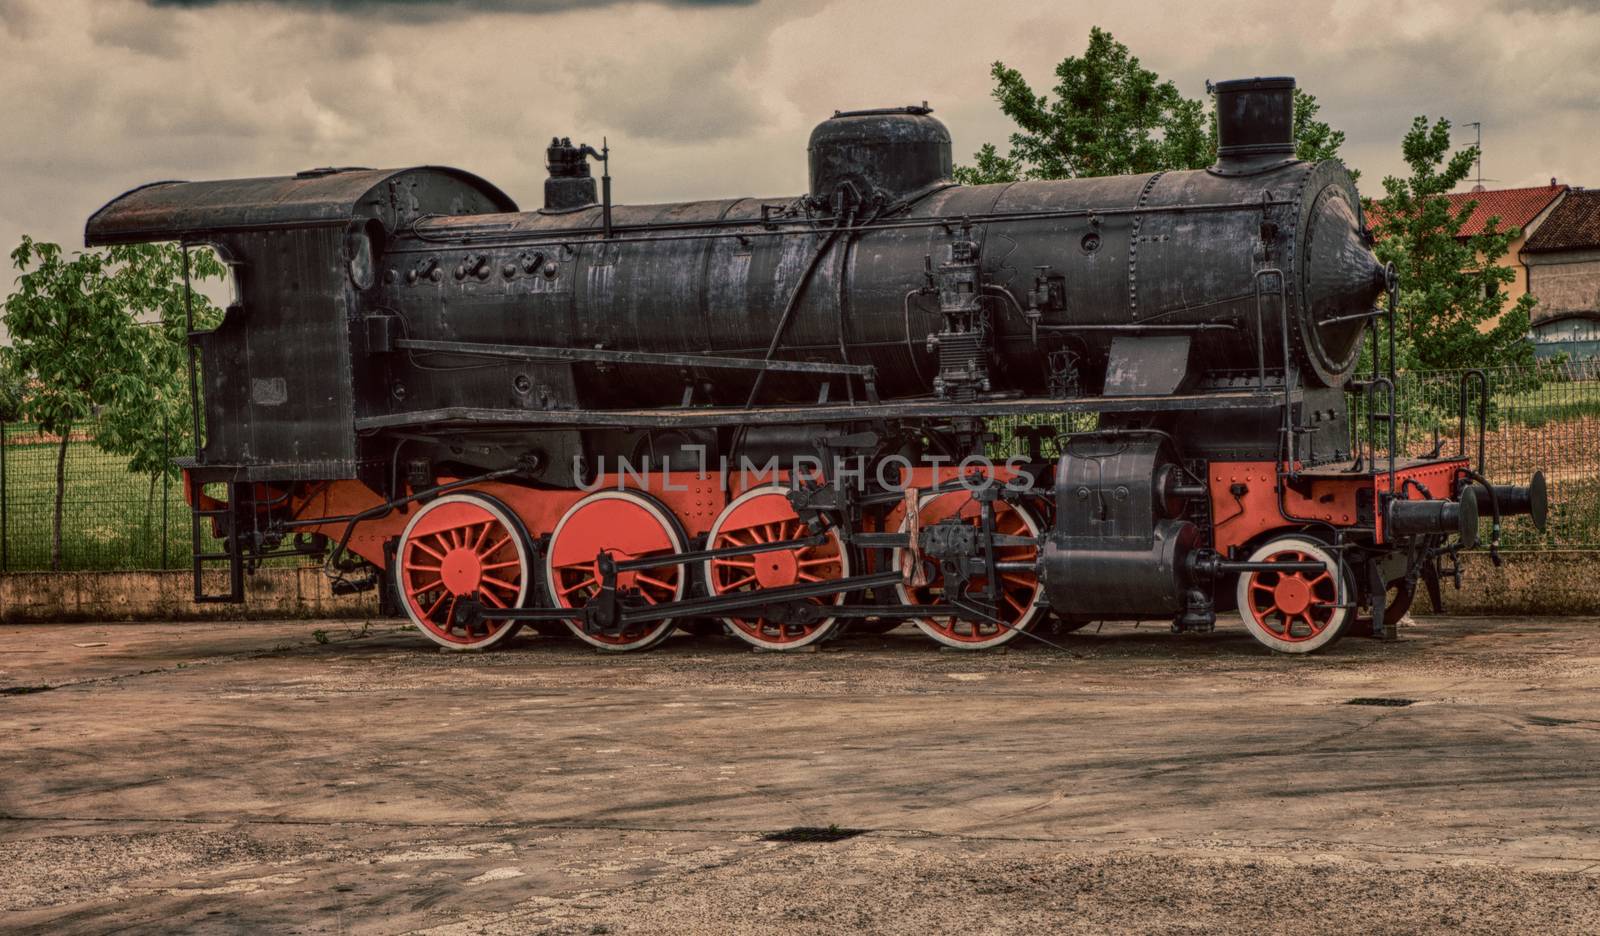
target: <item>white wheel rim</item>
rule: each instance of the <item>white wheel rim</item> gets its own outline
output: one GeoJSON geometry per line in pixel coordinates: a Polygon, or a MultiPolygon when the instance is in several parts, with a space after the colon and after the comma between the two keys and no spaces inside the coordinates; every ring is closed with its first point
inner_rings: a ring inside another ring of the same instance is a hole
{"type": "Polygon", "coordinates": [[[518,558],[521,579],[514,607],[525,607],[529,587],[531,568],[528,544],[519,532],[521,525],[494,500],[471,492],[448,494],[426,503],[405,526],[399,539],[391,572],[401,607],[412,625],[437,645],[452,650],[475,650],[490,647],[512,636],[518,629],[515,622],[507,623],[481,640],[473,642],[461,642],[445,640],[433,631],[417,614],[406,594],[407,584],[403,575],[407,550],[413,539],[413,533],[420,522],[432,512],[451,504],[466,503],[485,511],[511,534],[510,541],[518,558]]]}
{"type": "MultiPolygon", "coordinates": [[[[1276,651],[1286,653],[1311,653],[1327,645],[1337,638],[1349,619],[1350,608],[1337,606],[1331,608],[1329,622],[1316,634],[1305,639],[1289,640],[1275,633],[1260,622],[1254,610],[1252,590],[1260,573],[1246,573],[1240,575],[1236,590],[1236,599],[1241,619],[1253,637],[1259,642],[1276,651]]],[[[1335,605],[1347,605],[1353,600],[1351,585],[1341,563],[1320,543],[1307,537],[1289,536],[1273,540],[1256,549],[1249,557],[1249,562],[1262,562],[1273,556],[1288,552],[1304,553],[1325,566],[1334,583],[1335,605]]]]}
{"type": "MultiPolygon", "coordinates": [[[[790,641],[772,641],[750,633],[736,622],[736,617],[722,617],[724,621],[736,637],[756,647],[777,650],[792,650],[811,645],[831,634],[837,627],[838,619],[830,617],[821,621],[813,631],[801,639],[790,641]]],[[[780,485],[766,485],[748,490],[727,505],[719,514],[707,536],[707,544],[715,544],[726,522],[743,505],[753,499],[765,496],[782,495],[788,490],[780,485]]],[[[848,553],[838,539],[836,532],[829,531],[838,550],[842,578],[852,574],[848,553]]],[[[705,560],[703,568],[708,589],[712,594],[724,594],[715,590],[717,579],[712,560],[705,560]]],[[[846,596],[842,592],[835,597],[834,604],[842,604],[846,596]]]]}
{"type": "MultiPolygon", "coordinates": [[[[545,583],[547,596],[554,607],[572,607],[563,602],[558,592],[558,580],[554,561],[555,547],[570,520],[595,503],[610,500],[622,500],[643,509],[659,524],[676,552],[684,552],[685,544],[671,518],[651,500],[629,491],[598,491],[574,503],[563,515],[551,534],[550,547],[545,552],[545,583]]],[[[659,621],[639,639],[623,644],[607,642],[585,632],[584,625],[577,621],[566,621],[567,627],[576,637],[601,650],[619,652],[643,650],[655,646],[672,633],[673,620],[669,618],[659,621]]],[[[680,571],[672,600],[681,600],[687,586],[688,570],[680,565],[680,571]]]]}
{"type": "MultiPolygon", "coordinates": [[[[1036,582],[1028,608],[1018,622],[1003,628],[992,637],[982,641],[969,641],[954,639],[945,634],[929,619],[917,618],[912,621],[922,633],[943,645],[964,650],[981,650],[1000,646],[1018,638],[1022,631],[1032,626],[1044,610],[1042,582],[1036,582]]],[[[1018,514],[1031,536],[1038,537],[1042,531],[1038,521],[1027,508],[1020,504],[1007,504],[1018,514]]],[[[937,498],[949,495],[959,491],[936,491],[922,496],[918,503],[918,513],[937,498]]],[[[909,585],[903,580],[896,585],[897,592],[903,604],[915,604],[909,585]]],[[[902,567],[901,560],[905,550],[897,549],[894,553],[896,568],[902,567]]],[[[910,517],[901,520],[900,532],[908,532],[910,517]]]]}

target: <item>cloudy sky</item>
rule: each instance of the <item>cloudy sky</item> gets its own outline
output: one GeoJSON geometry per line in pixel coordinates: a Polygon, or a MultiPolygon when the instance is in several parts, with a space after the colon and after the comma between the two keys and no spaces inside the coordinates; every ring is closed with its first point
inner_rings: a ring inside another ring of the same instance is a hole
{"type": "Polygon", "coordinates": [[[1290,73],[1323,102],[1325,119],[1348,133],[1346,160],[1364,171],[1368,190],[1400,167],[1399,139],[1414,114],[1484,121],[1485,176],[1504,187],[1560,180],[1600,187],[1600,0],[1254,2],[1094,3],[1034,0],[237,0],[0,0],[0,242],[8,252],[23,232],[79,247],[84,218],[108,199],[144,181],[284,174],[312,166],[441,163],[477,171],[531,209],[542,201],[543,148],[556,133],[597,144],[609,135],[618,202],[799,192],[805,183],[805,143],[810,127],[834,109],[930,102],[954,134],[958,160],[1009,131],[989,95],[988,65],[1000,58],[1047,88],[1054,63],[1083,49],[1090,25],[1106,27],[1154,69],[1197,98],[1206,79],[1290,73]]]}

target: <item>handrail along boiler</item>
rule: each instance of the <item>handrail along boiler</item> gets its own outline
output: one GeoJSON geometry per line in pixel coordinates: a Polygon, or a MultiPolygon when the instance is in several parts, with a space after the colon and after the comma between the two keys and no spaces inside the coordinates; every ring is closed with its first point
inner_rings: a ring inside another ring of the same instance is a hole
{"type": "Polygon", "coordinates": [[[1098,620],[1170,619],[1175,630],[1211,630],[1218,611],[1237,608],[1254,637],[1277,651],[1310,652],[1353,630],[1388,639],[1422,581],[1436,600],[1442,565],[1476,542],[1480,514],[1545,516],[1544,484],[1492,485],[1464,448],[1455,453],[1413,460],[1396,456],[1392,338],[1393,274],[1376,261],[1355,188],[1342,165],[1294,158],[1291,78],[1256,78],[1217,84],[1220,154],[1207,170],[973,186],[952,183],[950,135],[925,106],[836,113],[811,134],[807,194],[635,206],[611,204],[609,151],[552,140],[543,209],[526,213],[485,180],[451,168],[313,170],[293,177],[149,185],[116,198],[88,221],[90,245],[167,240],[213,247],[232,268],[237,296],[214,331],[191,330],[193,386],[204,407],[203,444],[183,463],[196,521],[196,600],[242,601],[244,574],[274,554],[319,554],[339,591],[378,587],[386,604],[444,647],[488,647],[531,622],[615,651],[653,647],[677,626],[722,628],[759,648],[800,649],[851,627],[885,629],[908,621],[953,648],[998,647],[1051,619],[1058,631],[1098,620]],[[980,457],[996,446],[995,421],[1011,425],[1024,453],[1000,465],[980,457]],[[1367,445],[1350,426],[1353,397],[1366,399],[1367,445]],[[1372,373],[1355,373],[1366,335],[1372,335],[1372,373]],[[607,165],[599,198],[590,160],[607,165]],[[223,543],[206,552],[202,523],[223,543]]]}

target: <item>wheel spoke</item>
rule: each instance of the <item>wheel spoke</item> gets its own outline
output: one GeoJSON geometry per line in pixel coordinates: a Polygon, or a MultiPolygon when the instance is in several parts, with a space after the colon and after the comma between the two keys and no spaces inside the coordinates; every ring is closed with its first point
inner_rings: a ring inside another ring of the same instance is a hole
{"type": "Polygon", "coordinates": [[[441,577],[430,582],[416,586],[408,590],[408,596],[415,597],[421,594],[443,586],[443,581],[441,577]]]}
{"type": "Polygon", "coordinates": [[[591,576],[581,580],[575,584],[561,589],[559,593],[564,596],[569,594],[583,587],[590,585],[598,585],[598,578],[591,576]]]}
{"type": "Polygon", "coordinates": [[[675,592],[677,587],[675,583],[670,582],[639,572],[635,577],[636,581],[645,583],[659,588],[669,592],[675,592]]]}
{"type": "Polygon", "coordinates": [[[419,539],[412,541],[411,545],[420,550],[430,555],[440,562],[444,561],[444,554],[431,548],[425,543],[419,539]]]}
{"type": "Polygon", "coordinates": [[[753,583],[757,581],[756,576],[752,574],[733,582],[726,583],[719,585],[719,590],[726,591],[740,588],[749,583],[753,583]]]}
{"type": "Polygon", "coordinates": [[[521,585],[493,582],[487,582],[485,583],[480,583],[480,589],[487,588],[491,588],[500,589],[510,593],[515,594],[520,591],[521,585]]]}

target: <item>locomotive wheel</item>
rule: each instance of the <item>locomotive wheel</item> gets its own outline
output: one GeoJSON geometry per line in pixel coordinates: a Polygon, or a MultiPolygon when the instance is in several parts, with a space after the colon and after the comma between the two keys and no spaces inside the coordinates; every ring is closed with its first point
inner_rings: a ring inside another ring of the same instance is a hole
{"type": "Polygon", "coordinates": [[[1405,617],[1413,603],[1416,593],[1416,583],[1412,582],[1408,585],[1406,579],[1402,578],[1387,584],[1386,601],[1384,620],[1386,625],[1395,626],[1405,617]]]}
{"type": "MultiPolygon", "coordinates": [[[[1412,583],[1408,586],[1404,577],[1387,583],[1384,621],[1387,626],[1395,626],[1405,617],[1413,603],[1416,593],[1416,583],[1412,583]]],[[[1347,626],[1345,632],[1347,636],[1373,636],[1372,608],[1367,608],[1363,614],[1353,619],[1347,626]]]]}
{"type": "MultiPolygon", "coordinates": [[[[546,555],[546,583],[551,602],[562,607],[581,608],[602,590],[598,556],[603,549],[618,563],[661,554],[664,564],[644,570],[619,572],[616,583],[625,607],[681,600],[687,586],[687,570],[680,564],[670,563],[670,557],[685,550],[685,535],[671,512],[652,497],[635,492],[610,490],[593,493],[572,505],[556,525],[546,555]]],[[[672,619],[633,624],[616,635],[589,634],[580,621],[566,623],[573,635],[604,651],[628,651],[648,649],[665,639],[673,630],[672,619]]]]}
{"type": "Polygon", "coordinates": [[[1353,603],[1355,591],[1343,564],[1331,554],[1323,543],[1305,536],[1291,535],[1271,540],[1250,554],[1249,562],[1320,562],[1325,568],[1320,572],[1262,572],[1241,574],[1237,588],[1238,610],[1247,628],[1258,641],[1273,650],[1286,653],[1310,653],[1337,641],[1351,616],[1349,608],[1336,605],[1353,603]],[[1342,576],[1342,589],[1334,575],[1342,576]]]}
{"type": "MultiPolygon", "coordinates": [[[[705,564],[706,582],[713,595],[839,579],[850,575],[850,561],[836,531],[830,530],[823,545],[709,560],[705,564]]],[[[720,514],[708,533],[708,549],[720,549],[756,545],[811,535],[803,522],[799,520],[782,485],[753,488],[733,500],[720,514]]],[[[734,635],[756,647],[773,650],[794,650],[823,640],[835,631],[838,619],[828,618],[809,623],[787,623],[752,617],[724,617],[734,635]]],[[[834,604],[843,603],[843,591],[832,600],[834,604]]],[[[812,599],[813,603],[822,604],[825,599],[812,599]]]]}
{"type": "MultiPolygon", "coordinates": [[[[970,621],[952,617],[915,619],[915,624],[923,633],[946,646],[972,650],[987,649],[1008,643],[1033,624],[1042,614],[1041,585],[1035,572],[1001,572],[1000,602],[997,615],[1004,623],[989,621],[970,621]]],[[[981,524],[981,504],[964,488],[925,495],[919,504],[919,521],[923,527],[956,516],[974,526],[981,524]]],[[[1027,508],[997,500],[994,505],[995,533],[1006,535],[1040,536],[1040,524],[1027,508]]],[[[935,572],[926,586],[914,589],[903,582],[897,587],[902,601],[910,606],[935,604],[944,598],[943,575],[935,572]]],[[[996,549],[997,561],[1034,563],[1039,555],[1036,546],[1007,546],[996,549]]],[[[969,580],[971,590],[976,591],[986,586],[986,579],[980,576],[969,580]]],[[[899,530],[907,532],[910,524],[903,520],[899,530]]]]}
{"type": "Polygon", "coordinates": [[[504,503],[476,491],[445,495],[424,505],[411,519],[400,537],[394,563],[397,591],[406,615],[420,631],[442,647],[460,650],[482,649],[497,644],[517,632],[519,623],[484,620],[470,626],[457,620],[455,612],[463,600],[471,599],[488,608],[521,608],[528,595],[532,573],[530,544],[522,524],[504,503]]]}

